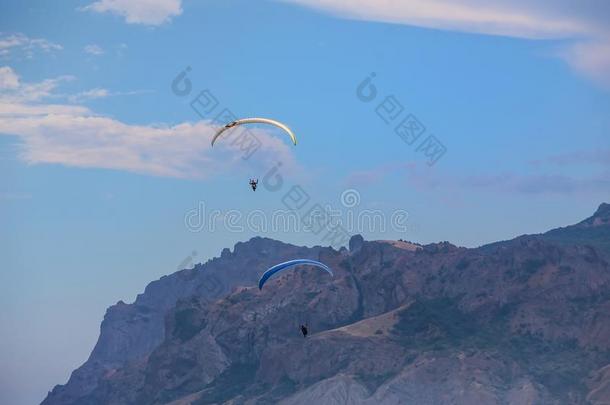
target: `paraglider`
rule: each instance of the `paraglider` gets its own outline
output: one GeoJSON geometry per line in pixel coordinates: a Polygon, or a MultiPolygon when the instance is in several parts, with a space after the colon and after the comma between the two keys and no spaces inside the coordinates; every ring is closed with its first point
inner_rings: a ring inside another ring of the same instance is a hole
{"type": "MultiPolygon", "coordinates": [[[[322,269],[328,273],[332,276],[334,276],[332,271],[329,267],[324,264],[320,262],[308,259],[295,259],[275,265],[264,272],[259,281],[259,289],[262,290],[262,288],[269,278],[270,278],[277,273],[290,268],[301,265],[314,266],[322,269]]],[[[309,332],[308,328],[306,323],[304,324],[300,324],[299,328],[305,339],[309,332]]]]}
{"type": "Polygon", "coordinates": [[[300,265],[307,265],[317,267],[322,269],[329,273],[332,276],[334,276],[332,271],[329,267],[324,264],[317,261],[312,260],[308,259],[296,259],[275,265],[264,272],[259,281],[258,285],[260,290],[264,285],[268,279],[277,273],[287,269],[293,267],[300,265]]]}
{"type": "MultiPolygon", "coordinates": [[[[217,139],[226,131],[237,126],[248,124],[266,124],[274,126],[279,128],[286,132],[290,137],[294,145],[298,144],[297,143],[296,136],[289,127],[282,123],[278,121],[272,119],[264,118],[246,118],[233,121],[225,125],[216,132],[212,139],[211,143],[212,147],[213,147],[217,139]]],[[[258,180],[250,179],[249,183],[253,191],[256,191],[258,180]]]]}
{"type": "Polygon", "coordinates": [[[229,129],[241,125],[253,123],[259,123],[272,125],[277,127],[281,129],[287,133],[290,137],[294,145],[298,144],[297,143],[296,136],[289,127],[282,123],[278,121],[272,119],[264,118],[246,118],[242,119],[239,119],[224,125],[221,129],[217,131],[212,139],[211,143],[213,147],[215,142],[220,136],[220,135],[229,129]]]}

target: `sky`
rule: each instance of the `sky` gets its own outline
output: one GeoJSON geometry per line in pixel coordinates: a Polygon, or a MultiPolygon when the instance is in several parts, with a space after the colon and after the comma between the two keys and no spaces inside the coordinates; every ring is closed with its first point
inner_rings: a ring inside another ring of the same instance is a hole
{"type": "Polygon", "coordinates": [[[97,339],[106,308],[120,300],[131,303],[150,281],[218,255],[222,249],[257,235],[303,245],[345,245],[343,236],[361,232],[366,239],[403,239],[421,243],[445,241],[469,247],[572,224],[592,214],[600,202],[610,202],[610,5],[603,0],[569,1],[396,0],[198,1],[164,0],[37,1],[1,2],[0,25],[0,326],[0,403],[38,404],[55,384],[65,384],[71,371],[86,360],[97,339]],[[270,117],[288,124],[299,140],[295,147],[283,131],[257,124],[228,133],[212,148],[209,141],[219,126],[239,117],[270,117]],[[254,194],[247,183],[252,178],[260,179],[254,194]]]}

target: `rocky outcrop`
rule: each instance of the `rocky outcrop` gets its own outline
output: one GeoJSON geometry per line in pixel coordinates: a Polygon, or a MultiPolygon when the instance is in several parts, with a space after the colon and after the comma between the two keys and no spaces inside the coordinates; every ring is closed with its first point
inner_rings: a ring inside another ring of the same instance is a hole
{"type": "Polygon", "coordinates": [[[126,364],[143,359],[162,343],[165,337],[165,317],[168,311],[174,308],[179,299],[195,296],[204,301],[211,301],[229,293],[235,286],[253,284],[258,280],[258,276],[270,265],[297,256],[319,259],[318,255],[323,249],[319,247],[307,248],[294,246],[265,238],[253,238],[249,242],[236,244],[232,252],[228,249],[224,249],[220,258],[213,259],[204,264],[198,264],[192,269],[186,269],[164,277],[149,284],[143,294],[138,295],[133,305],[120,301],[108,309],[101,326],[99,339],[88,360],[79,368],[73,372],[67,384],[56,386],[42,404],[55,404],[76,403],[97,387],[100,380],[115,373],[126,364]]]}
{"type": "Polygon", "coordinates": [[[554,229],[541,235],[544,239],[566,245],[579,244],[593,246],[601,254],[610,260],[610,204],[602,203],[592,216],[574,225],[566,227],[554,229]]]}
{"type": "MultiPolygon", "coordinates": [[[[347,404],[527,404],[603,404],[607,397],[610,354],[610,267],[597,245],[560,242],[536,234],[471,250],[444,242],[422,246],[402,241],[365,241],[359,236],[352,238],[349,250],[298,247],[259,237],[236,245],[233,252],[224,251],[220,258],[151,283],[134,304],[116,304],[106,316],[99,341],[88,362],[74,373],[67,385],[56,387],[44,404],[307,404],[347,404]],[[255,285],[259,274],[272,264],[297,256],[322,260],[335,270],[333,279],[321,271],[289,271],[271,280],[261,292],[255,285]],[[308,323],[312,334],[304,340],[297,328],[302,321],[308,323]],[[209,291],[212,279],[221,286],[209,291]]],[[[596,228],[610,227],[593,219],[596,228]]]]}

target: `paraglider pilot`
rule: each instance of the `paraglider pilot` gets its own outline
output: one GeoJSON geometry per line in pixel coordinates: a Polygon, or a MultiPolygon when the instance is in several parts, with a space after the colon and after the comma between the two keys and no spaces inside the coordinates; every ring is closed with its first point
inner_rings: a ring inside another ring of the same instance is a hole
{"type": "Polygon", "coordinates": [[[300,324],[300,328],[304,338],[306,338],[308,333],[308,331],[307,326],[302,324],[301,326],[300,324]]]}
{"type": "Polygon", "coordinates": [[[257,191],[256,190],[258,183],[258,179],[254,180],[255,179],[250,179],[249,183],[252,188],[253,191],[257,191]]]}

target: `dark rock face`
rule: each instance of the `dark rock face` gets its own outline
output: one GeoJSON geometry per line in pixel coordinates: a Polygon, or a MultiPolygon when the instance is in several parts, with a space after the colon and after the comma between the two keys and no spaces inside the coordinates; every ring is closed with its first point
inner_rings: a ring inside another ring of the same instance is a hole
{"type": "Polygon", "coordinates": [[[555,229],[545,233],[542,237],[550,241],[567,245],[572,244],[586,244],[595,247],[601,254],[610,259],[610,204],[602,203],[594,214],[594,215],[584,220],[577,224],[571,226],[555,229]]]}
{"type": "Polygon", "coordinates": [[[43,404],[347,404],[529,404],[605,404],[610,378],[610,268],[600,246],[610,241],[597,238],[594,245],[571,239],[576,227],[606,229],[609,206],[605,203],[591,219],[541,235],[525,236],[475,249],[460,248],[446,242],[421,246],[403,242],[384,241],[366,242],[359,235],[352,238],[349,251],[321,247],[303,248],[259,237],[236,245],[234,251],[223,250],[222,257],[151,283],[133,304],[119,303],[109,309],[101,329],[100,338],[88,361],[74,373],[68,383],[52,391],[43,404]],[[259,275],[272,264],[295,257],[305,257],[323,261],[336,271],[334,278],[316,270],[288,272],[270,281],[261,292],[255,286],[259,275]],[[308,323],[311,335],[304,339],[297,328],[302,321],[308,323]]]}
{"type": "Polygon", "coordinates": [[[354,253],[355,252],[361,248],[364,243],[364,239],[361,234],[360,236],[359,234],[351,237],[349,241],[349,251],[354,253]]]}
{"type": "Polygon", "coordinates": [[[194,296],[206,301],[210,301],[227,294],[238,285],[253,285],[258,280],[258,276],[272,264],[298,256],[316,259],[321,248],[306,248],[293,246],[264,238],[254,238],[246,243],[238,243],[232,254],[229,249],[224,249],[221,257],[196,266],[192,269],[180,271],[150,283],[143,293],[138,296],[133,304],[126,304],[121,301],[108,309],[101,326],[100,337],[87,362],[73,372],[67,384],[63,386],[56,386],[43,403],[79,403],[79,399],[96,388],[101,378],[115,373],[126,364],[144,358],[163,342],[166,334],[164,320],[167,312],[173,308],[179,300],[194,296]]]}

